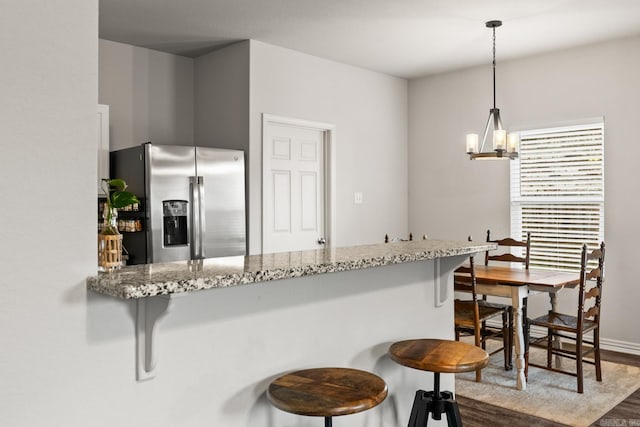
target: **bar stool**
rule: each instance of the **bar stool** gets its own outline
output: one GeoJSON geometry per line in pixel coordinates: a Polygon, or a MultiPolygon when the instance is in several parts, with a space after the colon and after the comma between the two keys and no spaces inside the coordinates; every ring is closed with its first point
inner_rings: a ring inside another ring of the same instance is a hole
{"type": "Polygon", "coordinates": [[[381,403],[386,397],[388,392],[386,383],[380,377],[365,371],[347,368],[319,368],[302,370],[286,374],[272,381],[268,387],[267,396],[274,406],[284,411],[300,415],[324,417],[326,427],[332,427],[332,417],[360,412],[374,407],[381,403]]]}
{"type": "Polygon", "coordinates": [[[431,413],[434,420],[441,420],[441,414],[446,414],[449,427],[463,427],[457,403],[450,391],[440,391],[440,373],[454,373],[474,371],[486,367],[489,361],[489,354],[481,348],[463,342],[434,339],[416,339],[397,342],[391,345],[389,352],[392,360],[404,366],[420,370],[434,372],[434,391],[428,391],[418,390],[415,396],[409,421],[408,427],[420,427],[427,426],[429,413],[431,413]]]}

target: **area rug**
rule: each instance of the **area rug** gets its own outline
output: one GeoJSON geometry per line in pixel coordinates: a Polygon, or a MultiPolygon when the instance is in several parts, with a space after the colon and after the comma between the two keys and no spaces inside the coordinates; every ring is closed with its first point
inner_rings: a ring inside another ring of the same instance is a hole
{"type": "MultiPolygon", "coordinates": [[[[483,371],[481,383],[475,383],[475,372],[456,374],[455,390],[458,395],[571,426],[580,427],[592,424],[625,399],[640,387],[640,367],[636,367],[606,362],[602,362],[602,382],[595,381],[595,367],[584,364],[584,394],[576,393],[577,381],[575,377],[533,367],[529,368],[529,377],[526,391],[516,390],[516,370],[504,371],[502,353],[498,353],[490,358],[490,363],[483,371]]],[[[545,363],[546,353],[544,349],[530,348],[530,359],[541,364],[545,363]]],[[[561,362],[569,366],[576,365],[572,360],[566,359],[561,362]]]]}

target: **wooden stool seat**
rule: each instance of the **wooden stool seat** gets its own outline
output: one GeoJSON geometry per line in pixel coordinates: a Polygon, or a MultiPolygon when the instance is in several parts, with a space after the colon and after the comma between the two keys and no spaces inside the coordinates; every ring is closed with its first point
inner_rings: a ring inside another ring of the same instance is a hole
{"type": "Polygon", "coordinates": [[[391,359],[401,365],[420,370],[434,372],[434,389],[430,391],[418,390],[415,395],[408,426],[413,427],[426,427],[430,413],[434,420],[441,420],[442,414],[446,414],[448,427],[462,427],[462,421],[457,403],[452,392],[440,390],[440,374],[477,371],[487,366],[489,359],[488,353],[481,348],[463,342],[434,339],[415,339],[397,342],[391,345],[389,351],[391,359]]]}
{"type": "Polygon", "coordinates": [[[302,370],[286,374],[272,381],[268,387],[267,396],[274,406],[284,411],[300,415],[325,417],[325,425],[331,425],[330,417],[357,413],[375,407],[385,399],[388,392],[386,382],[379,377],[371,373],[357,369],[331,367],[302,370]]]}
{"type": "Polygon", "coordinates": [[[473,345],[457,341],[453,341],[433,339],[413,339],[394,343],[390,348],[390,357],[398,364],[420,370],[443,373],[456,373],[473,371],[486,367],[489,362],[489,356],[486,351],[473,345]]]}

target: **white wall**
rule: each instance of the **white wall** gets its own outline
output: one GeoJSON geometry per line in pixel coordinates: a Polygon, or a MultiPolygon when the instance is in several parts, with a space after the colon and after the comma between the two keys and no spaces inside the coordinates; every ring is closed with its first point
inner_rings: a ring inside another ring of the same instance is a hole
{"type": "Polygon", "coordinates": [[[250,228],[252,232],[250,240],[250,253],[259,253],[261,249],[261,203],[262,113],[328,123],[336,125],[337,193],[336,201],[337,209],[336,246],[381,242],[386,232],[393,236],[407,236],[407,81],[251,40],[251,102],[250,125],[251,132],[250,153],[250,228]],[[356,206],[353,200],[355,191],[363,192],[364,203],[356,206]]]}
{"type": "Polygon", "coordinates": [[[194,145],[194,59],[101,39],[99,43],[99,103],[110,105],[110,149],[113,150],[135,146],[150,141],[157,144],[194,145]]]}
{"type": "Polygon", "coordinates": [[[199,57],[195,59],[195,145],[222,148],[249,150],[249,106],[250,96],[249,77],[250,73],[249,64],[249,41],[243,41],[199,57]]]}
{"type": "Polygon", "coordinates": [[[98,101],[98,0],[74,0],[52,3],[46,0],[4,2],[0,16],[0,50],[8,60],[0,69],[0,105],[2,153],[0,157],[0,191],[3,201],[0,232],[0,380],[0,425],[13,427],[46,425],[79,426],[91,424],[105,411],[102,384],[113,371],[107,350],[87,339],[87,308],[85,278],[96,271],[96,123],[96,105],[98,101]]]}
{"type": "MultiPolygon", "coordinates": [[[[640,295],[640,287],[636,285],[634,264],[638,254],[637,243],[640,239],[640,206],[636,186],[640,177],[637,164],[640,157],[637,126],[640,115],[640,80],[637,75],[640,64],[640,37],[621,40],[505,62],[497,62],[497,102],[506,128],[523,128],[549,125],[577,119],[605,116],[605,237],[607,246],[606,279],[603,300],[602,328],[605,339],[625,341],[640,349],[640,333],[633,318],[640,295]]],[[[491,106],[491,68],[489,62],[486,66],[411,80],[409,86],[409,227],[414,230],[425,229],[432,237],[464,238],[471,233],[476,241],[485,238],[486,229],[491,228],[495,235],[509,235],[509,166],[507,161],[470,161],[464,152],[466,132],[482,132],[491,106]]],[[[575,304],[570,292],[561,301],[564,309],[575,304]]],[[[534,311],[543,309],[543,298],[532,298],[534,311]]]]}
{"type": "Polygon", "coordinates": [[[250,67],[250,44],[248,40],[234,44],[199,57],[195,59],[194,79],[195,83],[194,123],[195,145],[200,146],[244,150],[245,154],[245,219],[247,237],[253,232],[249,227],[250,220],[249,193],[249,135],[250,87],[249,83],[250,67]]]}

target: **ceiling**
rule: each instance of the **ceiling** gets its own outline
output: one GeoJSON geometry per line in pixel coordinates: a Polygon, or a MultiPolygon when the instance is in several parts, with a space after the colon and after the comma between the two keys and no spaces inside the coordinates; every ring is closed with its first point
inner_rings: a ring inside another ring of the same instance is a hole
{"type": "Polygon", "coordinates": [[[477,65],[491,63],[491,30],[485,27],[485,21],[496,19],[503,20],[503,26],[496,29],[497,61],[640,34],[640,0],[100,0],[99,31],[100,38],[191,57],[195,57],[241,40],[252,39],[340,62],[400,77],[409,78],[477,65]]]}

